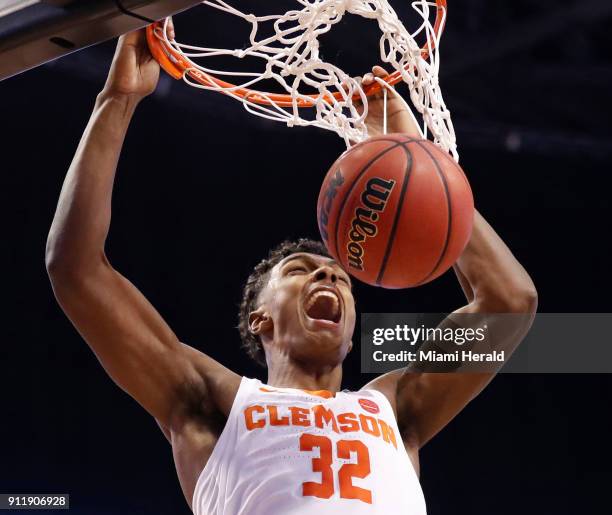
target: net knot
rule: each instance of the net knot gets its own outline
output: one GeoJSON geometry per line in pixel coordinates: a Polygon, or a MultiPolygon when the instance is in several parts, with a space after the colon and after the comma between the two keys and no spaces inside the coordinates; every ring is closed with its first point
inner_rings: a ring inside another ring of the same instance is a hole
{"type": "Polygon", "coordinates": [[[337,2],[335,8],[336,12],[339,17],[342,17],[347,11],[350,12],[354,0],[337,0],[337,2]]]}

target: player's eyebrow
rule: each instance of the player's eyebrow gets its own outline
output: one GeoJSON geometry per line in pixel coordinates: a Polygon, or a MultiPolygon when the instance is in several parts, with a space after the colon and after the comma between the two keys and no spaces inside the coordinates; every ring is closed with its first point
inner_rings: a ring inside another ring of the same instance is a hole
{"type": "MultiPolygon", "coordinates": [[[[314,259],[306,254],[295,254],[285,258],[285,259],[281,266],[282,270],[289,262],[296,260],[300,260],[308,264],[313,267],[319,266],[319,262],[314,259]]],[[[337,261],[331,258],[327,258],[329,259],[326,263],[331,266],[338,268],[347,279],[350,287],[352,288],[352,282],[350,277],[344,270],[337,261]]]]}
{"type": "MultiPolygon", "coordinates": [[[[288,263],[295,260],[300,260],[304,261],[313,266],[318,266],[318,261],[306,254],[295,254],[290,256],[286,259],[282,265],[284,267],[288,263]]],[[[340,266],[334,259],[328,259],[330,260],[326,263],[332,266],[340,266]]]]}

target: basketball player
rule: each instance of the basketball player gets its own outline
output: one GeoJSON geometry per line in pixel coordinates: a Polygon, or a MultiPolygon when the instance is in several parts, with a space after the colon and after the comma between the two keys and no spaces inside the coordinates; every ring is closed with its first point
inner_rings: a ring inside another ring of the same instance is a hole
{"type": "MultiPolygon", "coordinates": [[[[243,342],[251,355],[268,366],[268,383],[242,377],[196,349],[182,343],[140,292],[110,264],[104,250],[111,217],[111,198],[117,162],[128,125],[139,102],[156,88],[160,67],[148,52],[142,31],[121,37],[109,74],[65,180],[47,243],[46,263],[56,297],[66,313],[114,381],[142,405],[155,418],[171,444],[181,487],[195,515],[349,514],[425,514],[425,505],[418,479],[418,450],[450,421],[491,379],[493,374],[417,374],[399,370],[377,378],[357,392],[341,392],[342,362],[351,348],[356,315],[350,278],[319,243],[304,240],[283,244],[256,267],[245,287],[239,325],[243,342]]],[[[473,235],[455,269],[468,301],[461,313],[498,312],[534,314],[537,305],[533,282],[492,228],[476,213],[473,235]]],[[[416,134],[411,118],[400,103],[391,101],[389,108],[390,131],[416,134]]],[[[380,99],[370,105],[372,132],[380,114],[380,99]]],[[[519,342],[528,329],[528,323],[513,337],[519,342]]]]}

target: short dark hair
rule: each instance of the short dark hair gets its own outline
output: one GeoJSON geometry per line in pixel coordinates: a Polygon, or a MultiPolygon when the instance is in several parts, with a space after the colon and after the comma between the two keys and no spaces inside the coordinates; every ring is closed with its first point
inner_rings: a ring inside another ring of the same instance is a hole
{"type": "Polygon", "coordinates": [[[239,320],[238,327],[242,341],[242,346],[250,357],[263,366],[266,366],[265,355],[259,336],[252,334],[249,329],[249,314],[257,308],[257,301],[260,293],[267,283],[271,269],[285,258],[293,254],[302,252],[315,254],[327,257],[331,257],[323,242],[302,238],[295,241],[284,241],[269,251],[268,256],[256,265],[245,284],[239,311],[239,320]]]}

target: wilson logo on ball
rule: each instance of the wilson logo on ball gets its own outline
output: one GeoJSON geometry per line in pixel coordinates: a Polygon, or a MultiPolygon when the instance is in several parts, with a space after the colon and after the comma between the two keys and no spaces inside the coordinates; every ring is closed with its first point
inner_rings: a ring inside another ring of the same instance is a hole
{"type": "Polygon", "coordinates": [[[388,199],[397,181],[383,179],[378,177],[374,177],[368,181],[360,199],[363,206],[357,207],[351,223],[349,234],[349,241],[347,245],[348,257],[348,263],[350,267],[363,271],[363,260],[364,250],[363,245],[367,238],[375,237],[378,232],[376,223],[379,219],[381,214],[384,210],[388,199]]]}
{"type": "Polygon", "coordinates": [[[416,139],[403,134],[387,134],[371,138],[355,145],[342,154],[329,169],[319,193],[317,204],[318,225],[329,254],[349,273],[359,280],[371,285],[394,289],[420,286],[433,280],[449,269],[461,254],[470,237],[474,214],[473,198],[469,184],[463,172],[453,158],[431,141],[416,139]]]}
{"type": "Polygon", "coordinates": [[[335,197],[337,196],[338,190],[344,183],[344,178],[339,168],[331,179],[328,187],[323,194],[323,199],[319,215],[319,227],[322,238],[326,245],[329,239],[327,226],[329,221],[329,214],[335,197]]]}

